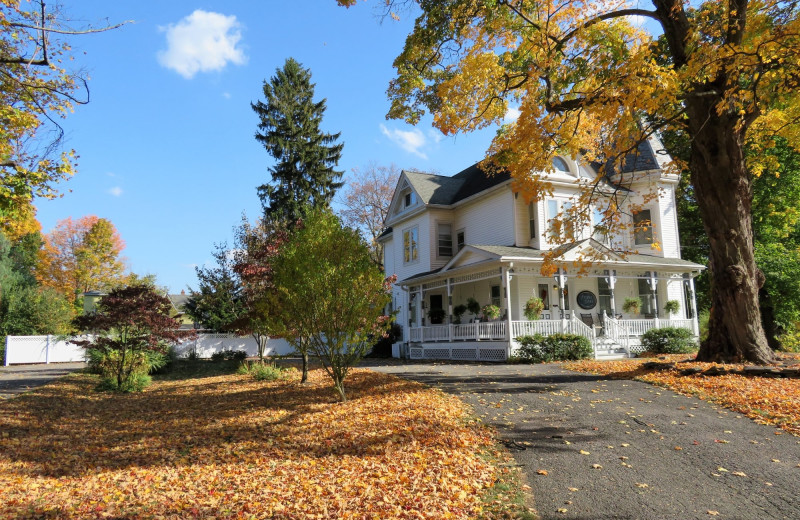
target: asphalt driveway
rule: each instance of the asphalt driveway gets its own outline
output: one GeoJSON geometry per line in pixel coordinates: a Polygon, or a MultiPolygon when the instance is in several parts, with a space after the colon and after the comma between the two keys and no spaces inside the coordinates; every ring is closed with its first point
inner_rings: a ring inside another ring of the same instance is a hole
{"type": "Polygon", "coordinates": [[[617,380],[566,371],[555,365],[515,365],[430,363],[424,364],[370,363],[370,368],[416,380],[457,395],[473,406],[476,414],[499,431],[500,436],[522,468],[534,495],[535,507],[542,519],[738,519],[800,519],[800,439],[775,428],[758,424],[734,412],[640,382],[617,380]]]}
{"type": "Polygon", "coordinates": [[[47,383],[52,380],[84,368],[85,363],[56,363],[52,364],[42,364],[20,365],[0,366],[0,399],[9,398],[47,383]]]}

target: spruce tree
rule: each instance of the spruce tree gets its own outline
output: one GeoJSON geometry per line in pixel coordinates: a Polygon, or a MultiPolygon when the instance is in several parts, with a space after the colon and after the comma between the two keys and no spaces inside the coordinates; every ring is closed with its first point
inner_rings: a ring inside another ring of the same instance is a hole
{"type": "Polygon", "coordinates": [[[273,181],[257,187],[265,218],[269,222],[284,222],[290,225],[305,214],[306,207],[328,207],[336,191],[344,184],[339,181],[343,173],[334,169],[340,159],[343,143],[337,143],[341,133],[332,134],[321,132],[320,126],[326,106],[325,99],[315,103],[313,99],[315,86],[311,81],[311,71],[290,57],[269,81],[264,81],[263,89],[265,100],[250,104],[259,117],[260,121],[255,137],[278,162],[269,169],[273,181]]]}

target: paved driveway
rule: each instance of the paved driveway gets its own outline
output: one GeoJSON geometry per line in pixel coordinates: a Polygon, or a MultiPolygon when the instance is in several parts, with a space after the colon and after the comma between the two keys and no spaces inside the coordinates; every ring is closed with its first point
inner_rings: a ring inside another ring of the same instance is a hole
{"type": "Polygon", "coordinates": [[[5,398],[9,398],[24,392],[70,373],[81,369],[87,366],[83,363],[56,363],[52,364],[12,365],[5,367],[0,365],[0,399],[5,398]]]}
{"type": "Polygon", "coordinates": [[[551,519],[774,519],[800,519],[800,439],[775,428],[757,424],[734,412],[643,383],[624,380],[609,380],[596,376],[565,371],[554,365],[412,364],[371,364],[370,368],[420,381],[457,395],[473,406],[476,414],[496,428],[526,474],[534,496],[535,506],[542,520],[551,519]]]}

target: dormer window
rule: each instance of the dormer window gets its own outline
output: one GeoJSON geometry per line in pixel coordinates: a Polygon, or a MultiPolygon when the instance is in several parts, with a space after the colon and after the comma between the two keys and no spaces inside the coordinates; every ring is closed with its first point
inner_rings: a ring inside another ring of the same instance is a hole
{"type": "Polygon", "coordinates": [[[552,164],[556,171],[558,171],[566,173],[570,173],[570,170],[565,160],[560,157],[553,157],[552,164]]]}
{"type": "Polygon", "coordinates": [[[404,208],[406,208],[410,207],[415,204],[416,201],[414,191],[410,191],[405,194],[404,199],[404,208]]]}

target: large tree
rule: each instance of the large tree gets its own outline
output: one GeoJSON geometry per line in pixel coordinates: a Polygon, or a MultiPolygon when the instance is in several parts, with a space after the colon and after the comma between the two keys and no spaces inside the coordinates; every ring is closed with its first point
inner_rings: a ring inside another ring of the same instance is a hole
{"type": "Polygon", "coordinates": [[[370,349],[376,336],[384,333],[389,324],[389,317],[383,315],[384,308],[390,300],[391,280],[387,281],[371,260],[368,247],[357,231],[343,226],[337,217],[327,211],[313,209],[282,246],[272,262],[273,299],[268,312],[282,322],[299,337],[306,338],[311,351],[316,354],[331,377],[342,401],[346,401],[344,381],[350,370],[370,349]]]}
{"type": "Polygon", "coordinates": [[[351,177],[347,177],[341,200],[343,207],[341,214],[344,224],[359,231],[370,245],[371,255],[376,265],[383,266],[383,246],[377,239],[383,230],[383,225],[388,213],[392,198],[400,173],[396,165],[384,166],[371,163],[364,168],[353,168],[351,177]]]}
{"type": "Polygon", "coordinates": [[[36,232],[10,241],[0,231],[0,337],[10,335],[61,334],[71,331],[70,322],[74,315],[74,310],[69,300],[53,289],[40,287],[33,274],[38,250],[41,244],[41,238],[36,232]]]}
{"type": "MultiPolygon", "coordinates": [[[[560,153],[603,164],[593,186],[589,186],[571,217],[590,218],[589,206],[600,191],[594,189],[609,175],[624,187],[626,179],[613,174],[631,152],[652,134],[679,127],[690,136],[689,172],[709,245],[709,268],[712,283],[710,333],[697,355],[701,361],[774,362],[761,323],[757,296],[764,279],[755,263],[751,220],[752,174],[771,166],[767,163],[746,164],[745,143],[756,149],[768,149],[778,134],[796,145],[800,118],[800,25],[797,2],[770,0],[734,0],[720,1],[652,0],[652,9],[633,7],[623,0],[601,0],[589,3],[581,0],[418,0],[421,13],[401,55],[396,59],[397,76],[388,87],[392,105],[389,115],[415,123],[429,110],[437,127],[447,134],[501,124],[510,104],[519,106],[520,118],[502,128],[490,147],[489,157],[512,173],[515,188],[529,198],[537,198],[550,187],[539,173],[551,170],[551,158],[560,153]],[[632,16],[652,24],[664,35],[660,41],[629,21],[632,16]]],[[[610,223],[620,207],[611,201],[604,216],[610,223]]],[[[338,0],[341,5],[353,5],[356,0],[338,0]]]]}
{"type": "Polygon", "coordinates": [[[91,215],[74,220],[69,217],[58,222],[55,228],[45,236],[45,243],[40,253],[40,263],[36,274],[42,285],[59,291],[71,298],[77,298],[81,293],[91,290],[107,290],[120,284],[124,276],[125,266],[120,254],[125,245],[111,221],[91,215]]]}
{"type": "Polygon", "coordinates": [[[263,218],[252,224],[243,216],[241,225],[235,229],[235,246],[232,251],[233,255],[233,270],[240,280],[243,310],[233,325],[239,332],[249,334],[257,341],[259,357],[263,358],[269,337],[285,337],[301,356],[303,361],[301,383],[307,382],[308,374],[308,351],[304,339],[288,332],[284,323],[274,318],[270,311],[274,286],[272,279],[272,263],[280,248],[288,237],[288,231],[278,223],[270,224],[263,218]]]}
{"type": "Polygon", "coordinates": [[[28,218],[33,197],[51,198],[57,195],[56,183],[71,177],[75,167],[75,152],[62,148],[64,132],[58,121],[71,111],[74,105],[88,102],[85,72],[67,65],[72,61],[70,46],[62,39],[67,36],[107,30],[114,27],[79,27],[64,16],[58,4],[47,5],[43,0],[24,2],[17,0],[0,0],[0,128],[0,229],[8,230],[15,221],[28,218]]]}
{"type": "Polygon", "coordinates": [[[302,217],[308,207],[328,207],[341,183],[342,172],[335,170],[344,144],[336,142],[341,135],[323,132],[320,127],[326,107],[325,100],[313,101],[315,84],[311,83],[311,72],[290,57],[271,79],[262,83],[265,100],[250,104],[260,119],[255,138],[277,162],[270,168],[271,182],[257,187],[266,220],[292,223],[302,217]]]}

